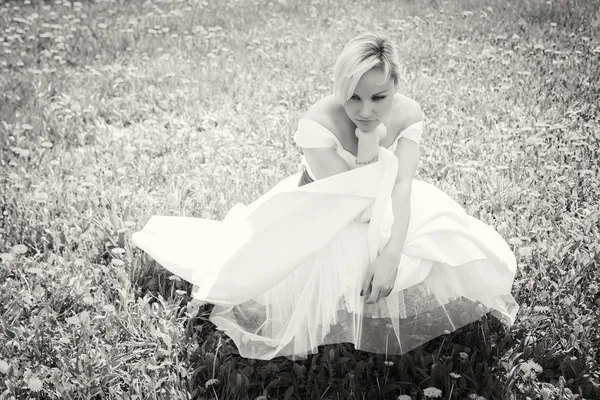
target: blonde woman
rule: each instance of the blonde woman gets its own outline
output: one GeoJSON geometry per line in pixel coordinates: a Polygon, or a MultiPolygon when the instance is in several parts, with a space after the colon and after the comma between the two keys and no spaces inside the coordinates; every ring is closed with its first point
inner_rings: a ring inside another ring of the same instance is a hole
{"type": "Polygon", "coordinates": [[[419,161],[423,119],[419,104],[399,93],[399,65],[394,45],[384,36],[365,33],[349,41],[335,62],[333,94],[314,103],[300,120],[294,138],[303,153],[304,172],[287,178],[249,206],[235,205],[222,222],[184,217],[153,216],[143,230],[133,235],[133,242],[166,268],[194,284],[194,298],[215,304],[210,319],[234,341],[242,357],[269,359],[282,355],[295,360],[316,352],[322,344],[351,342],[357,350],[400,355],[430,340],[472,322],[489,312],[508,324],[513,323],[518,307],[510,292],[516,268],[515,257],[502,237],[492,228],[466,214],[456,202],[431,185],[413,178],[419,161]]]}

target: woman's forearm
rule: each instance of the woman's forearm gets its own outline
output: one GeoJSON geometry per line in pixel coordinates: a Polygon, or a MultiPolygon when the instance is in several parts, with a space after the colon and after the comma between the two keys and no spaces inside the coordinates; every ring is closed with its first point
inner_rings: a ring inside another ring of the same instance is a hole
{"type": "Polygon", "coordinates": [[[391,235],[387,244],[383,249],[382,254],[386,254],[392,256],[399,262],[402,254],[410,219],[410,204],[411,182],[397,182],[392,193],[392,204],[394,219],[391,231],[391,235]]]}
{"type": "Polygon", "coordinates": [[[357,163],[365,163],[370,161],[374,159],[378,155],[379,149],[379,141],[376,135],[366,135],[359,137],[358,143],[357,158],[356,157],[357,163]]]}

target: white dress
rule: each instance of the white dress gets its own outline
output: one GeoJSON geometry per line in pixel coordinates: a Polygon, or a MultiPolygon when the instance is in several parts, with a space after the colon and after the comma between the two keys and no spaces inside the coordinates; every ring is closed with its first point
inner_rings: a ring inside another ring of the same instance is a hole
{"type": "MultiPolygon", "coordinates": [[[[237,203],[222,221],[185,217],[155,216],[132,238],[134,243],[171,272],[194,284],[193,297],[215,304],[209,319],[234,341],[241,355],[248,358],[271,359],[280,355],[297,360],[317,352],[320,345],[346,342],[353,343],[356,349],[377,353],[402,354],[438,336],[448,333],[491,313],[509,326],[514,322],[518,307],[510,292],[516,270],[516,260],[507,243],[493,228],[466,214],[461,206],[433,185],[415,179],[412,184],[410,220],[394,289],[389,296],[374,304],[366,304],[360,293],[366,269],[388,241],[393,221],[391,195],[397,172],[397,158],[393,153],[401,136],[419,142],[423,123],[416,123],[401,132],[389,149],[379,148],[379,162],[298,187],[300,174],[291,175],[247,207],[237,203]]],[[[355,157],[345,150],[334,134],[316,122],[301,118],[294,139],[301,148],[331,147],[354,169],[355,157]]]]}

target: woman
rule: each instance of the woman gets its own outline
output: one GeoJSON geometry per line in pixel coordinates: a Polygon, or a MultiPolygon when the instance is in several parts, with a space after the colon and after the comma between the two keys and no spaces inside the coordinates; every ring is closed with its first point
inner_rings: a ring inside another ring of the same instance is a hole
{"type": "Polygon", "coordinates": [[[424,121],[418,103],[398,93],[399,69],[395,48],[387,38],[367,33],[350,40],[336,61],[334,94],[315,103],[300,121],[294,139],[303,152],[304,172],[285,179],[249,206],[235,205],[222,222],[182,217],[154,217],[133,238],[134,243],[170,271],[195,284],[193,297],[216,304],[209,319],[232,338],[243,357],[269,359],[282,355],[297,360],[317,351],[321,344],[352,342],[358,350],[400,355],[444,333],[450,333],[490,312],[511,325],[519,308],[510,293],[517,262],[505,241],[490,227],[466,214],[457,203],[431,185],[414,179],[424,121]]]}

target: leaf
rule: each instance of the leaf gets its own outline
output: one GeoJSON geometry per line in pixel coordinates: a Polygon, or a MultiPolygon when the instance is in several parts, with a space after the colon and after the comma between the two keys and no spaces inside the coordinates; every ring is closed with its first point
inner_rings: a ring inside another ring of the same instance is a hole
{"type": "Polygon", "coordinates": [[[33,267],[26,270],[27,273],[35,274],[39,276],[42,276],[42,270],[41,268],[33,267]]]}
{"type": "Polygon", "coordinates": [[[522,244],[522,240],[521,239],[517,237],[512,237],[514,238],[509,239],[509,244],[517,246],[520,246],[522,244]]]}
{"type": "Polygon", "coordinates": [[[24,149],[17,147],[10,147],[11,151],[17,155],[21,157],[26,158],[29,156],[29,150],[24,149]]]}
{"type": "Polygon", "coordinates": [[[284,400],[286,400],[290,399],[294,391],[294,387],[292,386],[290,386],[286,391],[284,395],[284,400]]]}
{"type": "Polygon", "coordinates": [[[83,324],[89,324],[90,320],[89,313],[88,311],[82,311],[79,316],[79,321],[83,324]]]}
{"type": "Polygon", "coordinates": [[[118,259],[113,259],[112,261],[111,259],[111,264],[116,267],[119,267],[124,265],[124,262],[122,260],[118,259]]]}
{"type": "Polygon", "coordinates": [[[301,379],[303,380],[305,367],[304,367],[297,363],[294,363],[293,366],[293,370],[296,375],[301,379]]]}
{"type": "Polygon", "coordinates": [[[103,310],[107,312],[108,313],[115,313],[116,311],[115,307],[113,305],[109,304],[103,306],[103,310]]]}

